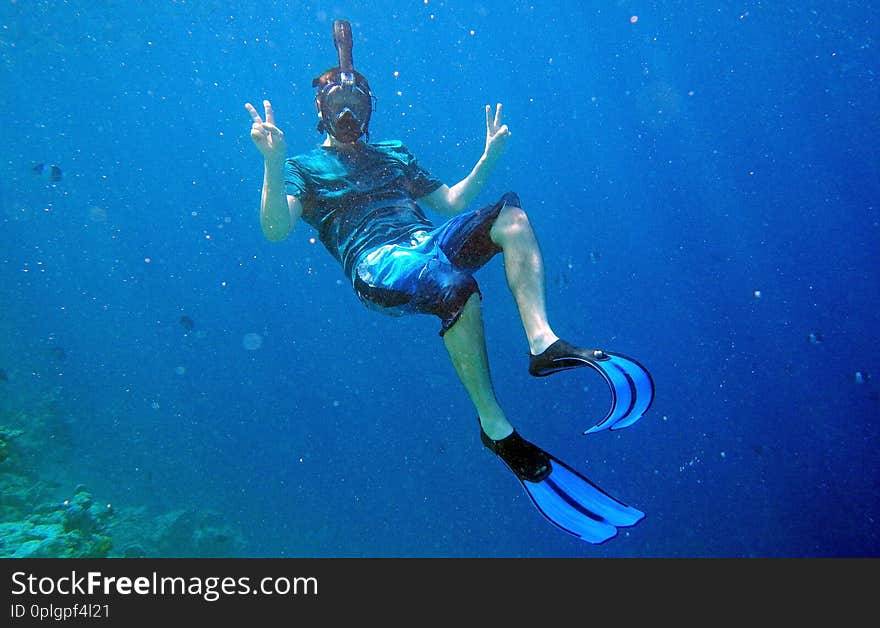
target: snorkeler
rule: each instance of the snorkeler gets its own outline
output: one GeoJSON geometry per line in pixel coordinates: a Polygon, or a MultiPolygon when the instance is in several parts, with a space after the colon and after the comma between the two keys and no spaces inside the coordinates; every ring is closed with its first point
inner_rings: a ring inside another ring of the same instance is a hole
{"type": "Polygon", "coordinates": [[[318,238],[341,265],[358,298],[368,308],[391,315],[422,313],[440,317],[441,335],[457,373],[477,411],[483,444],[500,458],[518,478],[541,514],[564,531],[596,544],[615,536],[618,527],[635,525],[645,514],[611,497],[573,469],[518,434],[495,397],[489,369],[481,311],[481,294],[473,274],[498,253],[504,254],[506,278],[520,314],[530,350],[529,374],[540,377],[584,365],[600,372],[612,391],[611,411],[588,432],[626,427],[639,420],[654,398],[650,374],[635,361],[609,351],[580,349],[555,336],[545,312],[543,259],[536,238],[518,195],[508,192],[491,205],[465,212],[484,186],[509,137],[508,125],[502,123],[502,106],[486,107],[486,140],[484,153],[469,174],[456,184],[448,187],[422,167],[400,141],[369,142],[369,126],[374,101],[367,79],[353,68],[351,27],[347,21],[334,21],[334,38],[340,63],[314,79],[319,132],[325,136],[321,147],[287,159],[283,132],[276,126],[271,102],[264,100],[265,120],[249,102],[245,106],[252,119],[251,138],[265,160],[260,216],[263,233],[271,242],[285,239],[300,218],[317,230],[318,238]],[[438,226],[429,221],[422,207],[452,217],[438,226]]]}

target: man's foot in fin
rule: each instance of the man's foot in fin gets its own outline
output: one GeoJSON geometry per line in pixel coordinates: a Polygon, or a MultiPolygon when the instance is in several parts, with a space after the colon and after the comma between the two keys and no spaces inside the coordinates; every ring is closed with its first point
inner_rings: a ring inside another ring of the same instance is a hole
{"type": "Polygon", "coordinates": [[[544,377],[560,371],[579,367],[591,362],[606,360],[608,356],[604,351],[600,350],[581,349],[559,338],[539,355],[530,354],[529,373],[536,377],[544,377]]]}
{"type": "Polygon", "coordinates": [[[607,429],[621,429],[634,424],[649,409],[654,397],[654,385],[650,373],[637,361],[620,354],[598,350],[591,350],[578,348],[560,339],[553,343],[542,354],[530,356],[529,373],[540,378],[560,371],[583,366],[587,366],[598,372],[609,386],[612,396],[611,408],[603,419],[583,433],[588,434],[607,429]]]}
{"type": "Polygon", "coordinates": [[[481,438],[484,445],[501,459],[520,480],[536,483],[542,481],[551,473],[552,469],[549,456],[543,450],[521,437],[515,430],[505,438],[498,440],[491,439],[481,428],[481,438]]]}
{"type": "Polygon", "coordinates": [[[566,464],[523,438],[515,431],[505,438],[495,441],[481,430],[481,438],[485,446],[498,456],[517,477],[536,508],[553,525],[565,532],[590,543],[601,543],[615,536],[618,532],[617,528],[635,525],[644,517],[644,513],[616,499],[566,464]]]}

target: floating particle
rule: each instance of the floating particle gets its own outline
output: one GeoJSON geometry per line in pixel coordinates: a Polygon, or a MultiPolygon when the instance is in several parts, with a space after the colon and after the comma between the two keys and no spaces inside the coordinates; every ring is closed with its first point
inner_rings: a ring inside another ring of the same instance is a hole
{"type": "Polygon", "coordinates": [[[824,338],[822,334],[818,332],[812,332],[808,334],[807,338],[810,344],[819,344],[823,342],[824,338]]]}
{"type": "Polygon", "coordinates": [[[254,351],[259,349],[262,345],[263,341],[263,337],[259,334],[254,332],[251,332],[244,335],[242,340],[242,344],[245,349],[250,351],[254,351]]]}
{"type": "Polygon", "coordinates": [[[177,375],[181,376],[185,374],[186,373],[186,369],[184,366],[180,365],[175,367],[174,371],[177,375]]]}
{"type": "Polygon", "coordinates": [[[629,21],[633,24],[637,23],[639,18],[638,17],[637,15],[632,15],[634,16],[631,16],[629,21]]]}
{"type": "Polygon", "coordinates": [[[860,371],[856,371],[854,375],[854,380],[856,384],[862,384],[866,381],[866,377],[864,373],[860,371]]]}
{"type": "Polygon", "coordinates": [[[762,297],[762,293],[761,290],[756,290],[753,292],[754,298],[759,299],[762,297]]]}

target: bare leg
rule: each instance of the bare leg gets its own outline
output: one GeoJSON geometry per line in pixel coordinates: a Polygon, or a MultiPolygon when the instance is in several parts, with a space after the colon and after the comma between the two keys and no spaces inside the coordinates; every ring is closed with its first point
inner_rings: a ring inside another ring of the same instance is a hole
{"type": "Polygon", "coordinates": [[[558,339],[549,326],[545,305],[544,268],[540,248],[527,216],[521,208],[506,206],[499,215],[490,232],[490,238],[503,250],[505,271],[508,284],[517,305],[530,348],[531,353],[537,355],[558,339]]]}
{"type": "Polygon", "coordinates": [[[480,296],[475,293],[468,300],[458,320],[443,336],[444,342],[456,371],[477,411],[482,428],[491,439],[498,440],[507,436],[513,431],[513,427],[506,418],[496,398],[490,374],[481,313],[480,296]]]}

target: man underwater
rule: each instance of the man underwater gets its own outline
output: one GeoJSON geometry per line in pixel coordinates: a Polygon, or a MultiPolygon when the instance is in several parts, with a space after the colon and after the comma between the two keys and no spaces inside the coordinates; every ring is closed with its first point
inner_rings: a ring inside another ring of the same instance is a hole
{"type": "Polygon", "coordinates": [[[252,119],[251,138],[265,160],[260,217],[263,233],[271,242],[285,239],[300,218],[317,230],[320,241],[341,264],[359,299],[370,309],[393,315],[416,313],[437,315],[441,322],[440,333],[456,371],[476,409],[483,443],[514,472],[540,512],[554,525],[583,540],[599,544],[617,534],[617,528],[636,524],[645,514],[614,499],[577,472],[519,435],[498,403],[491,380],[481,314],[481,293],[472,275],[498,253],[503,253],[506,278],[518,309],[530,350],[529,373],[538,377],[585,365],[599,372],[611,388],[613,400],[610,414],[587,432],[626,427],[639,419],[653,400],[653,384],[647,371],[633,360],[607,351],[580,349],[559,338],[550,327],[545,309],[543,260],[535,234],[516,194],[508,192],[492,205],[465,212],[483,188],[511,133],[502,120],[502,105],[486,106],[486,139],[484,152],[468,175],[451,187],[432,176],[399,141],[369,143],[369,124],[374,102],[367,79],[353,68],[351,27],[345,20],[335,20],[333,33],[340,63],[314,79],[319,132],[326,135],[320,147],[288,159],[283,133],[276,125],[271,102],[264,100],[265,120],[249,102],[245,106],[252,119]],[[451,218],[437,227],[427,217],[422,207],[451,218]]]}

